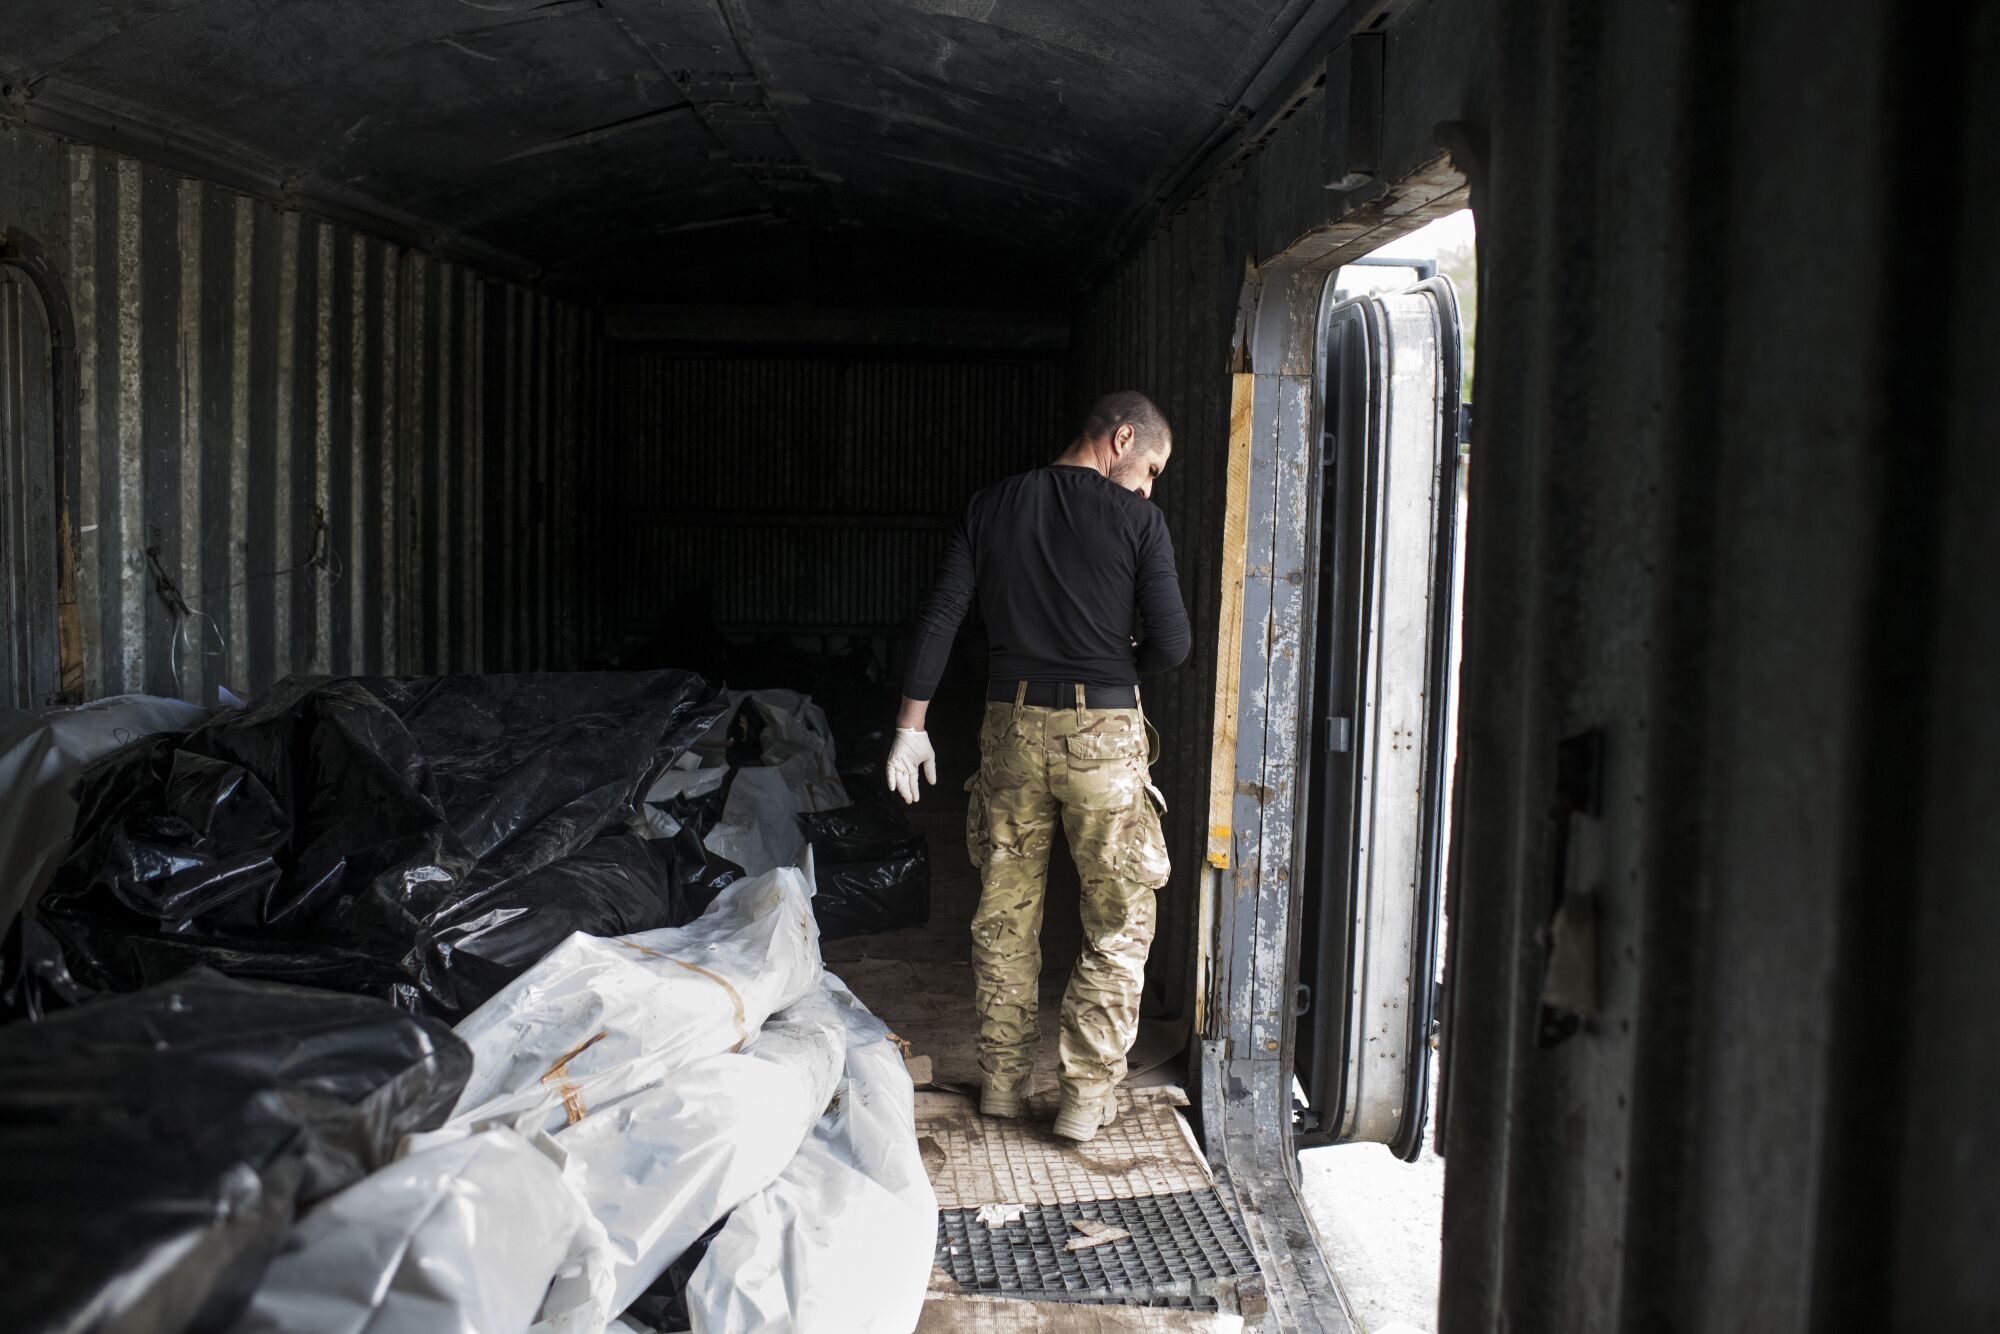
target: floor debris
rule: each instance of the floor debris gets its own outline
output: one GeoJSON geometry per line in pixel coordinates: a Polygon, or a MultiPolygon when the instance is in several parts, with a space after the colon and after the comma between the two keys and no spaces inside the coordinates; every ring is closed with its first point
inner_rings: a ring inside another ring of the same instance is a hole
{"type": "Polygon", "coordinates": [[[1132,1236],[1128,1230],[1094,1219],[1071,1220],[1070,1227],[1081,1235],[1066,1240],[1065,1249],[1072,1252],[1128,1239],[1132,1236]]]}

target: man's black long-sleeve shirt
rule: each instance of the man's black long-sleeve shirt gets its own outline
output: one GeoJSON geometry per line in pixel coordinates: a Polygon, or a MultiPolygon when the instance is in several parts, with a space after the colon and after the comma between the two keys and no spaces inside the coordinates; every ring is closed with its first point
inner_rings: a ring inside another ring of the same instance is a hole
{"type": "Polygon", "coordinates": [[[949,544],[942,567],[916,625],[904,694],[915,700],[930,700],[945,667],[953,639],[975,594],[980,603],[990,642],[989,679],[998,682],[1052,682],[1112,686],[1136,685],[1138,676],[1173,668],[1186,658],[1192,642],[1164,517],[1151,502],[1090,468],[1054,465],[1002,481],[975,496],[949,544]],[[1131,640],[1143,626],[1144,638],[1135,649],[1131,640]]]}

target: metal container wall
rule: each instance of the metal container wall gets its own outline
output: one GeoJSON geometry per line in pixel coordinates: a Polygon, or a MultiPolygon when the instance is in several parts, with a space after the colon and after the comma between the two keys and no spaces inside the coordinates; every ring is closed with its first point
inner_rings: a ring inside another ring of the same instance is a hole
{"type": "Polygon", "coordinates": [[[658,345],[632,344],[613,354],[614,443],[607,452],[607,508],[625,568],[606,575],[610,621],[636,633],[655,628],[678,597],[708,588],[717,624],[736,633],[900,636],[909,626],[933,575],[949,529],[972,493],[988,483],[1048,461],[1067,438],[1063,364],[1050,358],[970,354],[942,359],[812,351],[710,355],[658,345]]]}
{"type": "MultiPolygon", "coordinates": [[[[205,699],[219,685],[254,693],[288,673],[531,669],[572,664],[582,637],[578,508],[583,461],[598,424],[601,345],[591,313],[342,226],[29,129],[0,126],[0,225],[30,235],[51,258],[73,311],[80,368],[80,490],[74,502],[88,695],[138,691],[205,699]]],[[[23,345],[6,372],[17,384],[46,374],[46,348],[23,345]]]]}

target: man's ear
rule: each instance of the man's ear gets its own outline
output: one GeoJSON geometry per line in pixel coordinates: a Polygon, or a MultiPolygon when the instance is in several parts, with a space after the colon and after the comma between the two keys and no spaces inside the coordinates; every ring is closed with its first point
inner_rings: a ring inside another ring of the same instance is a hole
{"type": "Polygon", "coordinates": [[[1114,456],[1121,458],[1133,448],[1136,438],[1136,429],[1132,424],[1128,423],[1119,426],[1115,431],[1112,438],[1114,449],[1114,456]]]}

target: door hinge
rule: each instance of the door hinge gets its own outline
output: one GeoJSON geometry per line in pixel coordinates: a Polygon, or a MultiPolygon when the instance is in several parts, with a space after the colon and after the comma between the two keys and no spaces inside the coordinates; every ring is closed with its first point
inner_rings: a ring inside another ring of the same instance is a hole
{"type": "Polygon", "coordinates": [[[1328,753],[1345,753],[1350,750],[1352,741],[1352,719],[1345,716],[1325,718],[1325,748],[1328,753]]]}

